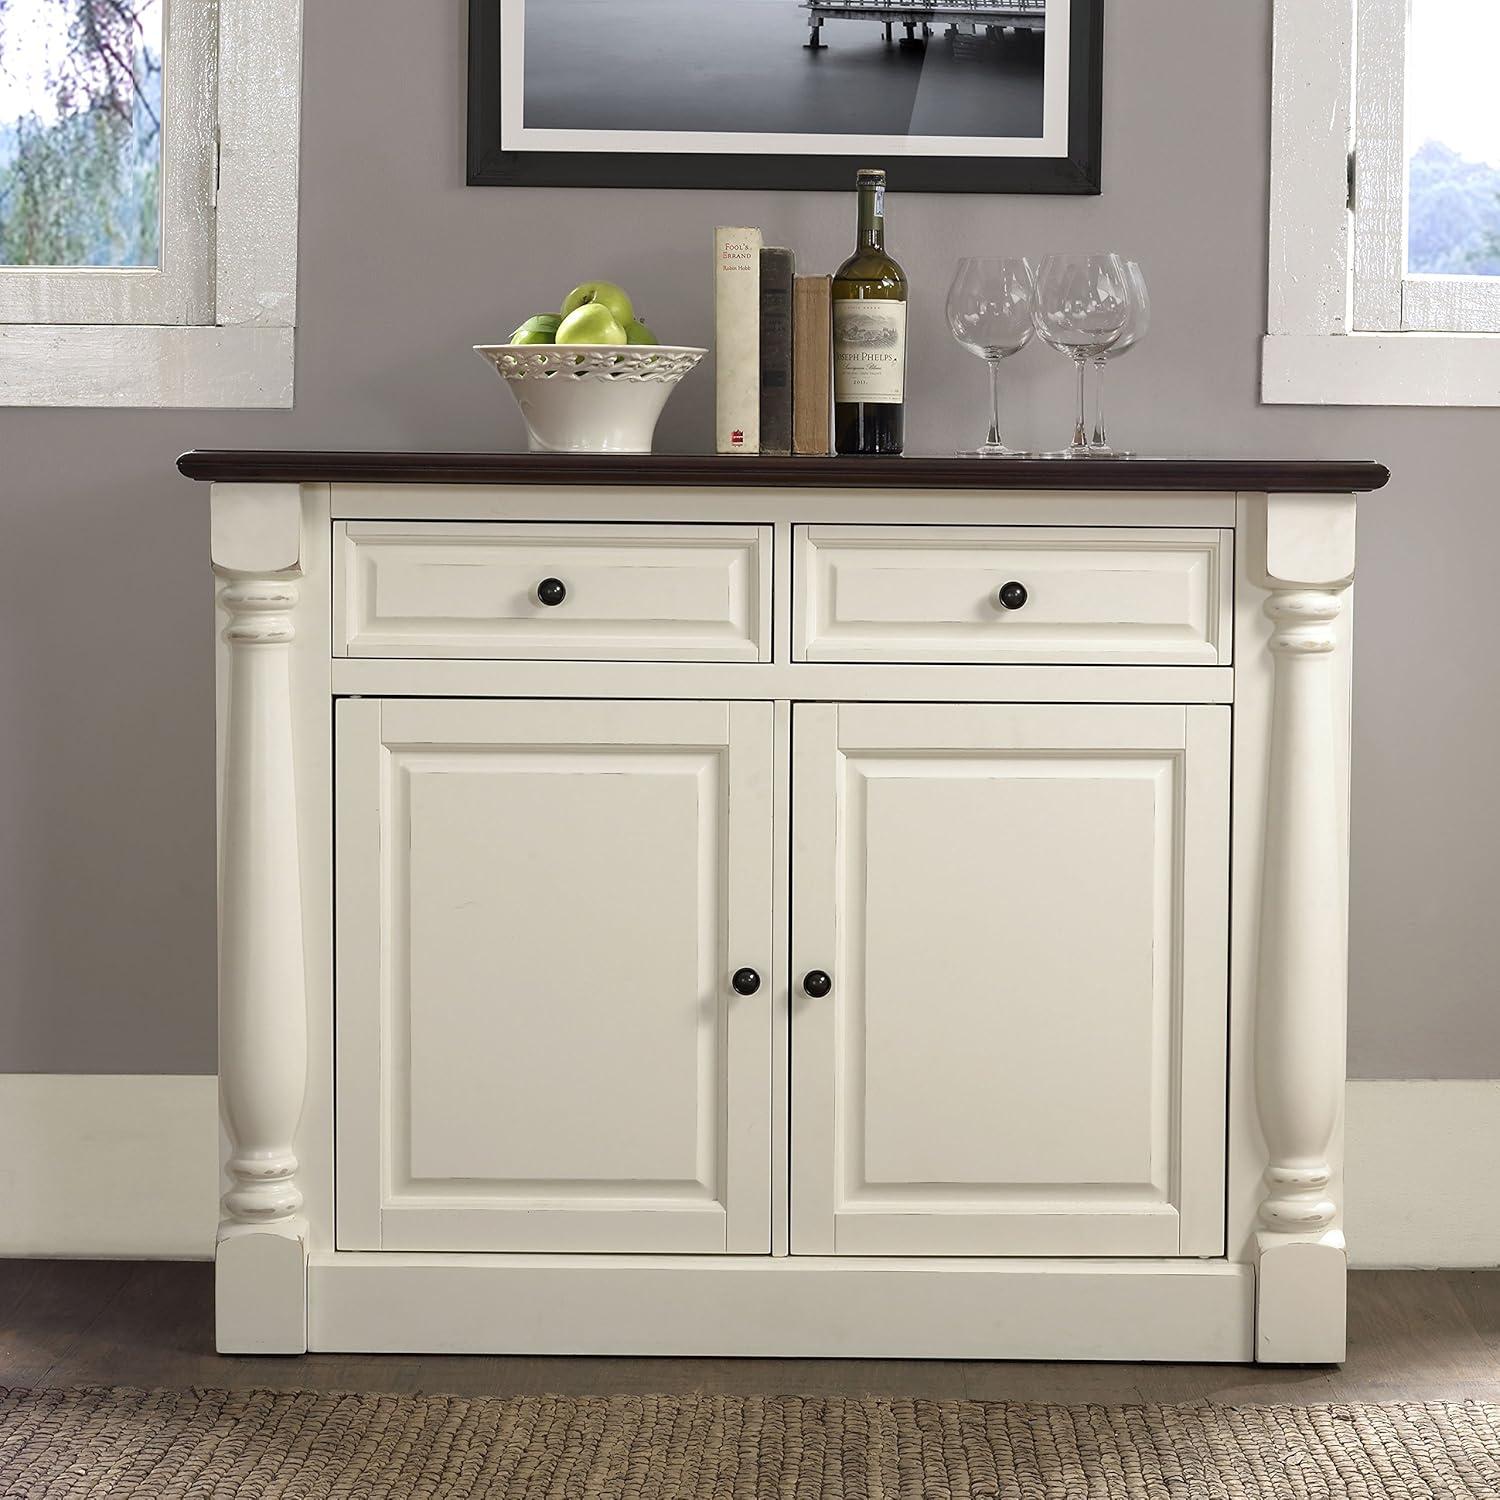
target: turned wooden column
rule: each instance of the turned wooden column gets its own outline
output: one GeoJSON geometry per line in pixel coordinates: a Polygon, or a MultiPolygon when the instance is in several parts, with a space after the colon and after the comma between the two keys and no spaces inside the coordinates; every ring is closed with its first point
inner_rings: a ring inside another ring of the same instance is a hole
{"type": "Polygon", "coordinates": [[[1346,1257],[1332,1190],[1344,1091],[1347,970],[1347,875],[1344,838],[1345,738],[1339,721],[1347,663],[1341,659],[1339,618],[1353,571],[1353,496],[1272,497],[1267,508],[1265,615],[1269,618],[1274,680],[1266,801],[1255,1044],[1257,1106],[1268,1159],[1259,1211],[1257,1357],[1270,1362],[1323,1362],[1343,1358],[1346,1257]]]}
{"type": "Polygon", "coordinates": [[[232,1150],[225,1167],[231,1184],[222,1202],[228,1222],[258,1225],[289,1220],[302,1206],[293,1140],[302,1105],[306,1070],[305,1003],[290,706],[289,652],[297,594],[296,581],[277,577],[239,577],[223,584],[217,597],[229,621],[222,634],[230,649],[229,698],[221,829],[219,992],[221,1107],[232,1150]]]}
{"type": "Polygon", "coordinates": [[[305,1239],[295,1140],[306,1087],[307,1015],[292,705],[291,654],[302,561],[300,496],[296,486],[216,485],[213,494],[213,559],[224,623],[221,813],[219,829],[219,1066],[221,1117],[229,1148],[217,1254],[218,1347],[224,1352],[299,1352],[305,1348],[305,1239]]]}

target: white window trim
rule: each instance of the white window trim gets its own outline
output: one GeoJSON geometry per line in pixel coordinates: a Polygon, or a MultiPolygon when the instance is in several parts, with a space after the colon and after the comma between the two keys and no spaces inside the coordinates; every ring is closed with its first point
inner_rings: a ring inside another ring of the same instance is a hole
{"type": "Polygon", "coordinates": [[[1500,335],[1487,333],[1357,332],[1353,304],[1354,238],[1348,199],[1348,158],[1353,136],[1356,0],[1274,0],[1268,302],[1268,333],[1263,344],[1262,401],[1276,404],[1428,406],[1500,406],[1500,335]]]}
{"type": "Polygon", "coordinates": [[[216,132],[218,159],[210,256],[212,307],[201,322],[83,323],[0,322],[0,406],[287,408],[293,399],[300,93],[301,0],[218,0],[216,132]]]}

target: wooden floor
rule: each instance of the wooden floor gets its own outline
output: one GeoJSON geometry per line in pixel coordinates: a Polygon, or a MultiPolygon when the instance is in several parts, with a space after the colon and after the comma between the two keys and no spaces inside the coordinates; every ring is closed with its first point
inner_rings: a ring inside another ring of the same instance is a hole
{"type": "Polygon", "coordinates": [[[299,1358],[224,1358],[212,1350],[212,1268],[208,1264],[0,1261],[0,1386],[118,1385],[268,1387],[463,1394],[693,1392],[832,1395],[866,1393],[993,1400],[1123,1403],[1143,1401],[1312,1402],[1335,1400],[1500,1400],[1500,1271],[1354,1273],[1350,1288],[1350,1355],[1344,1368],[1261,1369],[1231,1366],[986,1363],[974,1362],[311,1355],[299,1358]]]}

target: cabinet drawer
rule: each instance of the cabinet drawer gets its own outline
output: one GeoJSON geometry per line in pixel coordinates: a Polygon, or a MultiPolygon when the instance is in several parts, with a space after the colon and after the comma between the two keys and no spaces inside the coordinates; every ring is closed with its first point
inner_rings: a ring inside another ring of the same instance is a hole
{"type": "Polygon", "coordinates": [[[798,660],[833,662],[1107,663],[1225,665],[1231,661],[1232,532],[1228,530],[909,526],[797,527],[795,656],[798,660]],[[1021,584],[1025,601],[1012,609],[1000,603],[1000,591],[1008,582],[1021,584]]]}
{"type": "Polygon", "coordinates": [[[770,527],[751,525],[672,525],[365,522],[336,522],[335,651],[348,656],[753,661],[770,660],[770,527]],[[538,586],[546,579],[563,584],[559,602],[544,603],[538,586]]]}

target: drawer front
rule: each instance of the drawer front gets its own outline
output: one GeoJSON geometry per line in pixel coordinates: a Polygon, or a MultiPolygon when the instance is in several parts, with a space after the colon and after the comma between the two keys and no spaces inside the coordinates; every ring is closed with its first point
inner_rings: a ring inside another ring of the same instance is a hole
{"type": "Polygon", "coordinates": [[[895,662],[1227,665],[1231,659],[1232,531],[1214,529],[1144,529],[910,526],[797,527],[795,656],[800,660],[828,662],[895,662]],[[1000,602],[1003,585],[1019,583],[1025,600],[1013,609],[1000,602]]]}
{"type": "Polygon", "coordinates": [[[770,527],[750,525],[647,525],[373,522],[335,522],[337,559],[336,652],[348,656],[628,660],[761,661],[770,659],[770,527]],[[543,604],[538,585],[554,579],[564,585],[560,602],[543,604]]]}

